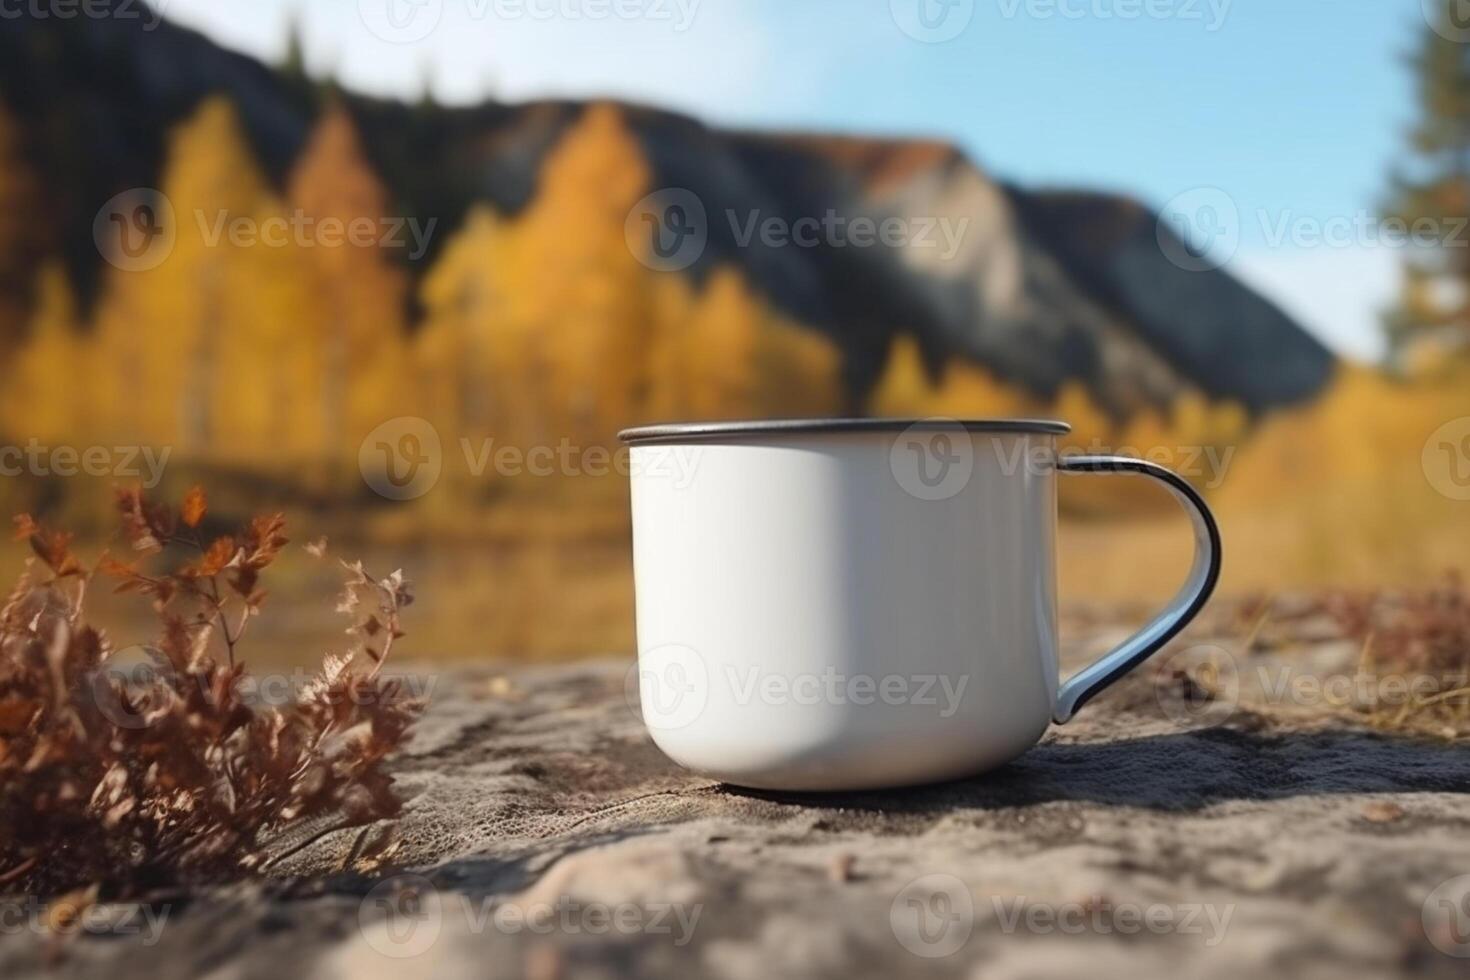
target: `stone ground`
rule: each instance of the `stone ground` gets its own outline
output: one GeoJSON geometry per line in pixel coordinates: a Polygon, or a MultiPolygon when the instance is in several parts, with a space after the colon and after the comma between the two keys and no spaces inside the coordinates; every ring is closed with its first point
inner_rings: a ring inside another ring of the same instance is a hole
{"type": "MultiPolygon", "coordinates": [[[[914,790],[815,797],[740,791],[675,769],[649,741],[625,695],[626,661],[510,671],[463,669],[437,677],[433,705],[397,770],[409,804],[393,870],[350,871],[357,835],[341,833],[284,842],[271,881],[158,898],[159,906],[98,908],[88,932],[57,951],[14,923],[0,923],[0,976],[235,979],[326,978],[708,976],[733,980],[810,976],[1033,978],[1467,976],[1469,947],[1470,832],[1470,751],[1443,738],[1382,735],[1310,692],[1283,699],[1280,677],[1348,677],[1358,654],[1307,615],[1241,649],[1237,623],[1207,624],[1008,767],[980,778],[914,790]],[[1200,701],[1182,669],[1212,660],[1218,699],[1200,701]]],[[[1127,631],[1098,616],[1079,618],[1066,660],[1080,664],[1127,631]]]]}

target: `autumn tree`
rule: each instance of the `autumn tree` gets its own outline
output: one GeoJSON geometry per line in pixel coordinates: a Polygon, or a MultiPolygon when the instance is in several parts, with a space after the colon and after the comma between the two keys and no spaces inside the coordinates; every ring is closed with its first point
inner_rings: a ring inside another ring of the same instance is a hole
{"type": "Polygon", "coordinates": [[[511,299],[511,316],[544,331],[552,421],[558,433],[585,442],[607,442],[625,421],[635,416],[646,394],[646,351],[650,334],[649,270],[639,263],[627,246],[624,229],[628,213],[647,191],[651,175],[638,144],[627,128],[621,110],[609,104],[593,104],[569,130],[544,163],[538,193],[517,223],[510,269],[516,287],[511,299]]]}
{"type": "Polygon", "coordinates": [[[311,299],[300,317],[299,329],[310,332],[319,352],[320,374],[312,385],[319,397],[319,412],[326,445],[335,451],[350,451],[374,425],[404,409],[403,382],[407,280],[400,258],[389,249],[409,245],[405,234],[388,238],[389,196],[365,156],[355,124],[345,106],[337,101],[323,113],[288,182],[288,201],[308,222],[308,246],[300,256],[311,299]]]}
{"type": "Polygon", "coordinates": [[[650,358],[650,415],[665,418],[720,419],[831,414],[840,409],[842,394],[840,350],[828,338],[783,318],[760,296],[749,288],[737,267],[723,265],[712,272],[702,290],[693,295],[680,278],[651,273],[670,283],[655,300],[654,334],[650,358]]]}
{"type": "Polygon", "coordinates": [[[550,409],[546,401],[545,331],[522,310],[513,308],[517,284],[513,278],[511,229],[488,206],[477,206],[468,214],[464,226],[448,241],[420,291],[427,317],[416,339],[416,371],[423,408],[442,432],[494,436],[506,442],[538,441],[542,434],[536,430],[550,409]]]}
{"type": "Polygon", "coordinates": [[[649,382],[641,413],[633,422],[641,423],[684,418],[697,419],[695,406],[698,369],[694,365],[699,353],[690,329],[696,301],[695,286],[691,278],[675,273],[653,276],[650,286],[650,320],[653,334],[645,356],[649,382]]]}
{"type": "Polygon", "coordinates": [[[841,404],[840,355],[831,340],[781,318],[732,266],[714,270],[701,288],[682,274],[654,271],[629,249],[624,230],[629,213],[649,188],[651,173],[619,109],[595,104],[567,132],[544,164],[538,192],[521,215],[506,220],[487,208],[473,210],[425,281],[421,298],[429,315],[415,345],[432,411],[457,431],[481,430],[524,445],[568,438],[583,445],[610,442],[619,427],[650,418],[829,414],[841,404]]]}
{"type": "Polygon", "coordinates": [[[233,106],[223,97],[211,97],[171,134],[162,182],[173,238],[172,248],[145,268],[112,270],[98,314],[98,396],[116,433],[149,444],[174,446],[182,452],[264,464],[321,450],[322,438],[317,395],[321,371],[310,331],[309,287],[302,274],[303,262],[283,203],[273,195],[243,133],[233,106]]]}
{"type": "Polygon", "coordinates": [[[474,208],[425,280],[421,294],[428,317],[416,345],[434,411],[457,431],[478,431],[524,445],[568,438],[585,445],[610,442],[616,430],[639,416],[645,403],[654,288],[650,273],[627,249],[623,231],[627,213],[645,192],[650,175],[618,109],[603,105],[590,107],[547,157],[536,196],[519,216],[504,220],[487,207],[474,208]]]}
{"type": "Polygon", "coordinates": [[[171,219],[175,237],[171,252],[153,267],[111,270],[99,312],[100,356],[107,369],[99,377],[99,394],[122,435],[150,443],[176,445],[187,451],[202,451],[213,434],[211,385],[217,364],[221,324],[227,304],[228,266],[235,256],[229,226],[234,219],[253,217],[266,188],[238,126],[234,109],[224,97],[212,97],[171,134],[161,186],[172,212],[157,215],[160,225],[171,219]]]}
{"type": "Polygon", "coordinates": [[[44,443],[54,444],[82,438],[90,426],[88,395],[93,361],[80,334],[74,293],[60,263],[47,263],[39,274],[36,302],[25,343],[20,346],[0,385],[0,427],[14,440],[35,438],[44,443]]]}
{"type": "Polygon", "coordinates": [[[215,330],[207,379],[212,428],[207,448],[213,456],[241,463],[271,466],[302,479],[308,474],[302,464],[316,464],[328,447],[326,421],[321,410],[323,382],[329,375],[320,338],[322,320],[315,303],[320,297],[309,278],[311,249],[268,232],[294,217],[274,195],[262,194],[250,214],[251,226],[267,231],[271,238],[243,238],[229,249],[219,268],[224,302],[213,321],[204,328],[215,330]]]}
{"type": "Polygon", "coordinates": [[[1470,345],[1470,248],[1466,247],[1466,224],[1470,217],[1470,44],[1464,43],[1465,24],[1455,18],[1459,0],[1445,0],[1434,7],[1440,21],[1425,26],[1411,62],[1417,81],[1417,117],[1408,134],[1410,158],[1394,173],[1391,199],[1385,215],[1418,237],[1427,228],[1438,245],[1414,249],[1405,260],[1400,301],[1385,318],[1391,355],[1399,361],[1421,342],[1435,348],[1463,349],[1470,345]]]}
{"type": "Polygon", "coordinates": [[[843,376],[843,359],[841,351],[830,338],[779,314],[769,307],[756,347],[757,380],[756,411],[769,416],[813,417],[839,414],[846,401],[843,376]]]}
{"type": "Polygon", "coordinates": [[[946,362],[937,378],[931,378],[917,340],[908,334],[899,333],[893,339],[883,372],[869,396],[870,414],[894,417],[1010,417],[1033,413],[1041,402],[1021,388],[1004,382],[981,365],[971,360],[956,356],[946,362]]]}

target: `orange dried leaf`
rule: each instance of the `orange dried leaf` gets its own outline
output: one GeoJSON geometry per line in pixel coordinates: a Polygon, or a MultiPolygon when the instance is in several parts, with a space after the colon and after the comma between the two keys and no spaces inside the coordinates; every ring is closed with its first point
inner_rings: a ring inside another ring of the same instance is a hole
{"type": "Polygon", "coordinates": [[[207,512],[207,503],[205,494],[201,486],[196,485],[187,492],[181,507],[180,516],[184,524],[191,528],[198,527],[207,512]]]}
{"type": "Polygon", "coordinates": [[[29,535],[29,542],[36,555],[59,577],[65,577],[82,573],[84,569],[70,551],[71,534],[64,532],[52,532],[36,526],[34,532],[29,535]]]}
{"type": "Polygon", "coordinates": [[[127,580],[136,578],[138,573],[136,564],[122,562],[115,558],[109,553],[104,553],[97,563],[96,570],[101,574],[111,577],[127,580]]]}
{"type": "Polygon", "coordinates": [[[228,535],[215,540],[196,563],[187,566],[179,573],[185,577],[213,577],[231,565],[237,555],[237,549],[234,539],[228,535]]]}
{"type": "Polygon", "coordinates": [[[13,521],[16,529],[12,540],[19,541],[26,540],[40,531],[40,527],[34,520],[30,514],[23,513],[15,515],[13,521]]]}
{"type": "Polygon", "coordinates": [[[0,733],[8,737],[20,734],[25,730],[41,707],[33,700],[20,696],[12,696],[0,702],[0,733]]]}

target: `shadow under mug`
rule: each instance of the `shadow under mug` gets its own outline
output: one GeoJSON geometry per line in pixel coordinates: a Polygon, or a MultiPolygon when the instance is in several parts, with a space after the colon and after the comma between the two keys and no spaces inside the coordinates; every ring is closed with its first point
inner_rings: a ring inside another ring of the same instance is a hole
{"type": "Polygon", "coordinates": [[[998,766],[1027,750],[1052,723],[1066,723],[1082,705],[1161,648],[1201,610],[1218,580],[1221,550],[1218,528],[1202,498],[1184,479],[1163,467],[1130,457],[1061,455],[1055,443],[1070,427],[1046,420],[844,419],[653,425],[619,434],[630,447],[640,708],[653,740],[675,763],[722,781],[761,789],[824,791],[895,787],[964,777],[998,766]],[[1181,503],[1194,524],[1195,554],[1185,585],[1162,612],[1120,646],[1062,683],[1058,678],[1056,592],[1057,474],[1136,474],[1161,481],[1181,503]]]}

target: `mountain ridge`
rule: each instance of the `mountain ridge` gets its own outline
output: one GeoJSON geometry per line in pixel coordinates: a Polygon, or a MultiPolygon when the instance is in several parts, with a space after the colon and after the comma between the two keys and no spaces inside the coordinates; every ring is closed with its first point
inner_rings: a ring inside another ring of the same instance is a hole
{"type": "MultiPolygon", "coordinates": [[[[847,135],[726,130],[656,107],[615,103],[642,150],[656,188],[678,188],[696,195],[710,216],[707,245],[686,273],[699,281],[718,265],[733,264],[776,308],[839,343],[850,390],[861,393],[875,383],[896,334],[915,335],[931,369],[956,356],[977,361],[1003,380],[1044,399],[1079,380],[1104,410],[1121,419],[1142,408],[1164,408],[1191,389],[1260,413],[1313,398],[1331,378],[1336,358],[1283,312],[1222,270],[1188,271],[1169,262],[1155,213],[1135,199],[1088,191],[1030,190],[990,176],[943,140],[894,140],[847,135]],[[918,247],[792,247],[740,242],[725,214],[771,216],[787,224],[824,215],[942,221],[967,228],[957,254],[943,262],[918,247]]],[[[21,122],[27,156],[40,181],[41,208],[56,219],[33,231],[31,247],[37,254],[60,254],[85,300],[96,296],[101,264],[91,234],[92,219],[103,202],[130,187],[156,186],[168,132],[206,96],[225,93],[236,106],[265,173],[279,185],[304,145],[322,101],[322,86],[288,70],[273,68],[166,21],[150,32],[139,23],[107,17],[69,20],[24,18],[0,22],[0,99],[21,122]]],[[[533,197],[544,158],[589,103],[573,100],[452,107],[412,105],[342,92],[368,153],[405,217],[435,218],[450,233],[477,202],[514,215],[533,197]]],[[[441,235],[411,274],[421,278],[444,243],[441,235]]]]}

